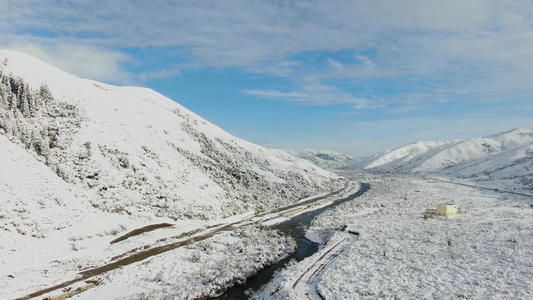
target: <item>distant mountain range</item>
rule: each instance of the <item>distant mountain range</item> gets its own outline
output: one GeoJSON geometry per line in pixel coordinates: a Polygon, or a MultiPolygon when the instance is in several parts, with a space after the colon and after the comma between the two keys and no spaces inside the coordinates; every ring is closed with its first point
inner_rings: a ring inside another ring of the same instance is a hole
{"type": "Polygon", "coordinates": [[[352,157],[338,152],[326,150],[297,149],[288,149],[284,151],[298,157],[308,160],[312,162],[316,165],[322,168],[327,169],[338,169],[353,165],[360,162],[359,158],[352,157]]]}
{"type": "Polygon", "coordinates": [[[297,150],[283,150],[293,155],[309,160],[321,168],[343,170],[361,170],[372,173],[409,174],[438,176],[448,178],[475,181],[480,184],[492,187],[499,186],[513,186],[521,190],[533,191],[533,128],[521,128],[480,138],[474,138],[445,141],[425,141],[409,144],[395,149],[389,150],[361,159],[348,156],[337,152],[324,150],[320,151],[307,149],[297,150]]]}
{"type": "Polygon", "coordinates": [[[480,182],[504,182],[511,185],[518,186],[522,189],[533,190],[533,128],[522,128],[480,138],[474,138],[437,142],[418,142],[395,149],[382,152],[369,157],[347,168],[360,169],[378,173],[391,173],[431,175],[472,180],[480,182]]]}

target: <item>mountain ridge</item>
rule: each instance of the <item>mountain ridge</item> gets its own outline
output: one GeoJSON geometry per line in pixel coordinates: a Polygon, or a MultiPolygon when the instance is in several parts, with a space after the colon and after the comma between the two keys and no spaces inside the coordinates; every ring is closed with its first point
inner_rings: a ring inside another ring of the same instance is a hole
{"type": "Polygon", "coordinates": [[[388,150],[374,155],[358,163],[347,168],[351,169],[359,169],[379,173],[390,173],[432,175],[453,178],[474,180],[479,182],[496,180],[514,184],[526,190],[533,190],[533,128],[518,128],[479,138],[474,138],[435,142],[419,142],[406,145],[392,150],[388,150]]]}

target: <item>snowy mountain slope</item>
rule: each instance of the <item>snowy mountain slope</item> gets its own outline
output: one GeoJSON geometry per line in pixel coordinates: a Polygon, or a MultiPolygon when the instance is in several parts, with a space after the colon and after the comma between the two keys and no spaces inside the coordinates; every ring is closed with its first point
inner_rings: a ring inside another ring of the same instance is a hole
{"type": "Polygon", "coordinates": [[[377,154],[353,167],[377,172],[398,173],[433,174],[448,177],[465,178],[481,181],[488,180],[510,181],[508,183],[521,185],[528,189],[533,190],[533,128],[522,128],[485,137],[441,142],[420,142],[377,154]]]}
{"type": "MultiPolygon", "coordinates": [[[[86,237],[109,234],[121,224],[128,225],[134,223],[125,216],[106,213],[93,207],[89,201],[93,195],[88,191],[76,189],[56,175],[51,169],[2,135],[0,135],[0,241],[0,267],[2,275],[0,281],[1,299],[14,299],[6,295],[8,288],[22,285],[28,287],[48,276],[52,276],[59,267],[59,260],[64,261],[81,262],[77,256],[80,252],[72,250],[73,237],[86,237]],[[33,274],[27,269],[36,269],[38,275],[33,274]],[[43,270],[51,271],[45,275],[39,273],[43,270]],[[5,276],[9,275],[14,276],[17,281],[5,276]]],[[[136,220],[137,224],[144,220],[136,220]]],[[[74,275],[78,269],[74,269],[74,275]]]]}
{"type": "Polygon", "coordinates": [[[326,150],[299,149],[283,149],[283,151],[293,155],[310,161],[321,168],[328,169],[337,169],[356,164],[361,160],[338,152],[326,150]]]}
{"type": "MultiPolygon", "coordinates": [[[[37,160],[29,153],[21,151],[20,147],[11,142],[4,136],[0,134],[0,188],[2,199],[2,205],[0,209],[0,217],[3,222],[0,225],[2,233],[9,232],[17,232],[22,235],[43,238],[50,229],[47,225],[52,223],[57,227],[67,227],[84,218],[84,212],[91,206],[86,195],[77,195],[71,191],[69,185],[60,178],[45,165],[37,160]],[[72,202],[76,203],[72,210],[65,208],[72,202]]],[[[8,247],[9,243],[2,243],[1,247],[8,247]]]]}
{"type": "Polygon", "coordinates": [[[374,168],[379,167],[385,165],[402,165],[409,162],[414,159],[421,155],[441,146],[448,144],[450,142],[419,142],[412,144],[408,145],[392,150],[390,150],[371,156],[361,163],[365,165],[365,168],[374,168]]]}
{"type": "Polygon", "coordinates": [[[333,189],[336,176],[309,163],[280,151],[266,149],[234,137],[167,98],[149,89],[133,87],[117,87],[75,77],[25,54],[0,49],[0,68],[3,92],[1,107],[0,130],[11,140],[33,152],[57,174],[77,189],[85,189],[95,193],[96,197],[90,200],[92,205],[103,211],[142,215],[148,214],[176,219],[199,218],[205,219],[223,217],[250,210],[261,210],[295,201],[311,194],[333,189]]]}
{"type": "Polygon", "coordinates": [[[278,150],[270,150],[234,137],[169,99],[149,89],[132,87],[117,87],[75,77],[25,54],[0,49],[0,241],[0,281],[1,299],[13,299],[77,276],[80,271],[107,263],[114,257],[138,249],[145,249],[165,240],[242,218],[254,211],[259,211],[295,202],[312,194],[320,194],[340,188],[343,184],[337,176],[308,162],[278,150]],[[110,244],[118,235],[149,225],[171,222],[172,228],[145,233],[122,242],[110,244]]]}

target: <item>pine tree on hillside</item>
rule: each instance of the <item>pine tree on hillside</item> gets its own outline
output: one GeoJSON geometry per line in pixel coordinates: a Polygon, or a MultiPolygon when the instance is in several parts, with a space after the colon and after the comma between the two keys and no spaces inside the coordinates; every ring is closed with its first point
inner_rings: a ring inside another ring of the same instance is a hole
{"type": "Polygon", "coordinates": [[[45,106],[53,100],[53,98],[48,86],[46,83],[45,83],[41,85],[37,94],[37,99],[36,101],[37,105],[44,107],[45,106]]]}
{"type": "Polygon", "coordinates": [[[37,91],[33,91],[27,83],[21,78],[15,77],[11,74],[7,75],[0,70],[0,134],[4,134],[13,141],[22,144],[26,149],[31,150],[38,155],[44,158],[45,162],[55,161],[48,156],[57,154],[51,153],[51,149],[59,147],[63,148],[69,143],[69,139],[59,136],[68,134],[79,125],[79,113],[76,106],[61,102],[55,101],[47,85],[43,83],[37,91]]]}

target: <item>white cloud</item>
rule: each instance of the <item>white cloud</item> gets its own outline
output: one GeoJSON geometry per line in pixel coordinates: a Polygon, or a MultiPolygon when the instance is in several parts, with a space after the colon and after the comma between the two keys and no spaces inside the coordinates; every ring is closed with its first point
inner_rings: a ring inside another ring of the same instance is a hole
{"type": "Polygon", "coordinates": [[[141,72],[139,76],[140,80],[144,81],[152,79],[156,79],[169,78],[174,77],[181,74],[181,73],[180,69],[174,68],[176,69],[166,69],[154,71],[145,71],[141,72]]]}
{"type": "Polygon", "coordinates": [[[375,63],[370,57],[361,55],[355,55],[355,58],[360,61],[361,61],[362,65],[363,65],[367,67],[375,67],[376,65],[375,63]]]}
{"type": "Polygon", "coordinates": [[[409,105],[405,106],[402,106],[397,108],[391,109],[392,112],[396,114],[401,114],[413,111],[425,110],[429,109],[429,106],[427,105],[409,105]]]}
{"type": "Polygon", "coordinates": [[[7,48],[24,52],[63,69],[82,78],[86,78],[113,83],[124,84],[132,82],[132,75],[124,70],[122,65],[126,62],[132,60],[129,56],[117,51],[112,51],[100,48],[84,46],[74,46],[60,43],[55,45],[46,45],[19,40],[8,45],[7,48]]]}
{"type": "Polygon", "coordinates": [[[338,61],[335,60],[330,58],[328,61],[330,68],[334,70],[343,70],[344,68],[343,64],[338,61]]]}
{"type": "Polygon", "coordinates": [[[328,85],[318,82],[308,81],[301,87],[301,91],[295,92],[282,92],[274,90],[242,90],[243,93],[261,96],[268,98],[284,99],[286,100],[302,102],[313,105],[323,105],[346,104],[350,104],[354,109],[375,108],[382,106],[379,102],[371,101],[365,98],[355,97],[342,91],[338,88],[334,86],[328,85]]]}
{"type": "MultiPolygon", "coordinates": [[[[134,47],[187,47],[204,64],[224,66],[233,65],[241,66],[253,64],[268,59],[283,59],[286,55],[303,51],[332,51],[357,48],[378,48],[389,51],[391,46],[406,47],[397,41],[414,34],[429,35],[434,43],[440,32],[449,33],[451,37],[464,32],[475,33],[489,26],[508,28],[512,31],[531,29],[524,20],[507,17],[518,4],[502,0],[495,1],[483,0],[417,1],[413,0],[381,2],[367,0],[353,1],[328,1],[320,2],[296,1],[281,3],[253,0],[174,2],[160,1],[156,4],[148,1],[133,1],[119,0],[104,4],[97,1],[89,1],[68,5],[55,5],[55,1],[31,0],[13,4],[9,13],[4,16],[10,25],[6,31],[12,33],[32,29],[36,29],[58,33],[65,32],[70,39],[72,34],[81,33],[109,38],[92,38],[93,42],[102,45],[116,45],[134,47]]],[[[526,10],[532,6],[525,5],[526,10]]]]}
{"type": "Polygon", "coordinates": [[[287,93],[274,90],[264,90],[260,91],[256,90],[242,90],[241,92],[246,93],[244,94],[256,95],[268,98],[283,98],[292,99],[296,100],[304,98],[308,96],[307,94],[299,92],[291,92],[287,93]]]}
{"type": "Polygon", "coordinates": [[[252,73],[261,74],[270,74],[275,75],[281,77],[287,77],[291,76],[294,72],[296,67],[298,67],[301,63],[294,61],[279,61],[272,63],[265,63],[265,65],[247,68],[245,70],[252,73]]]}

